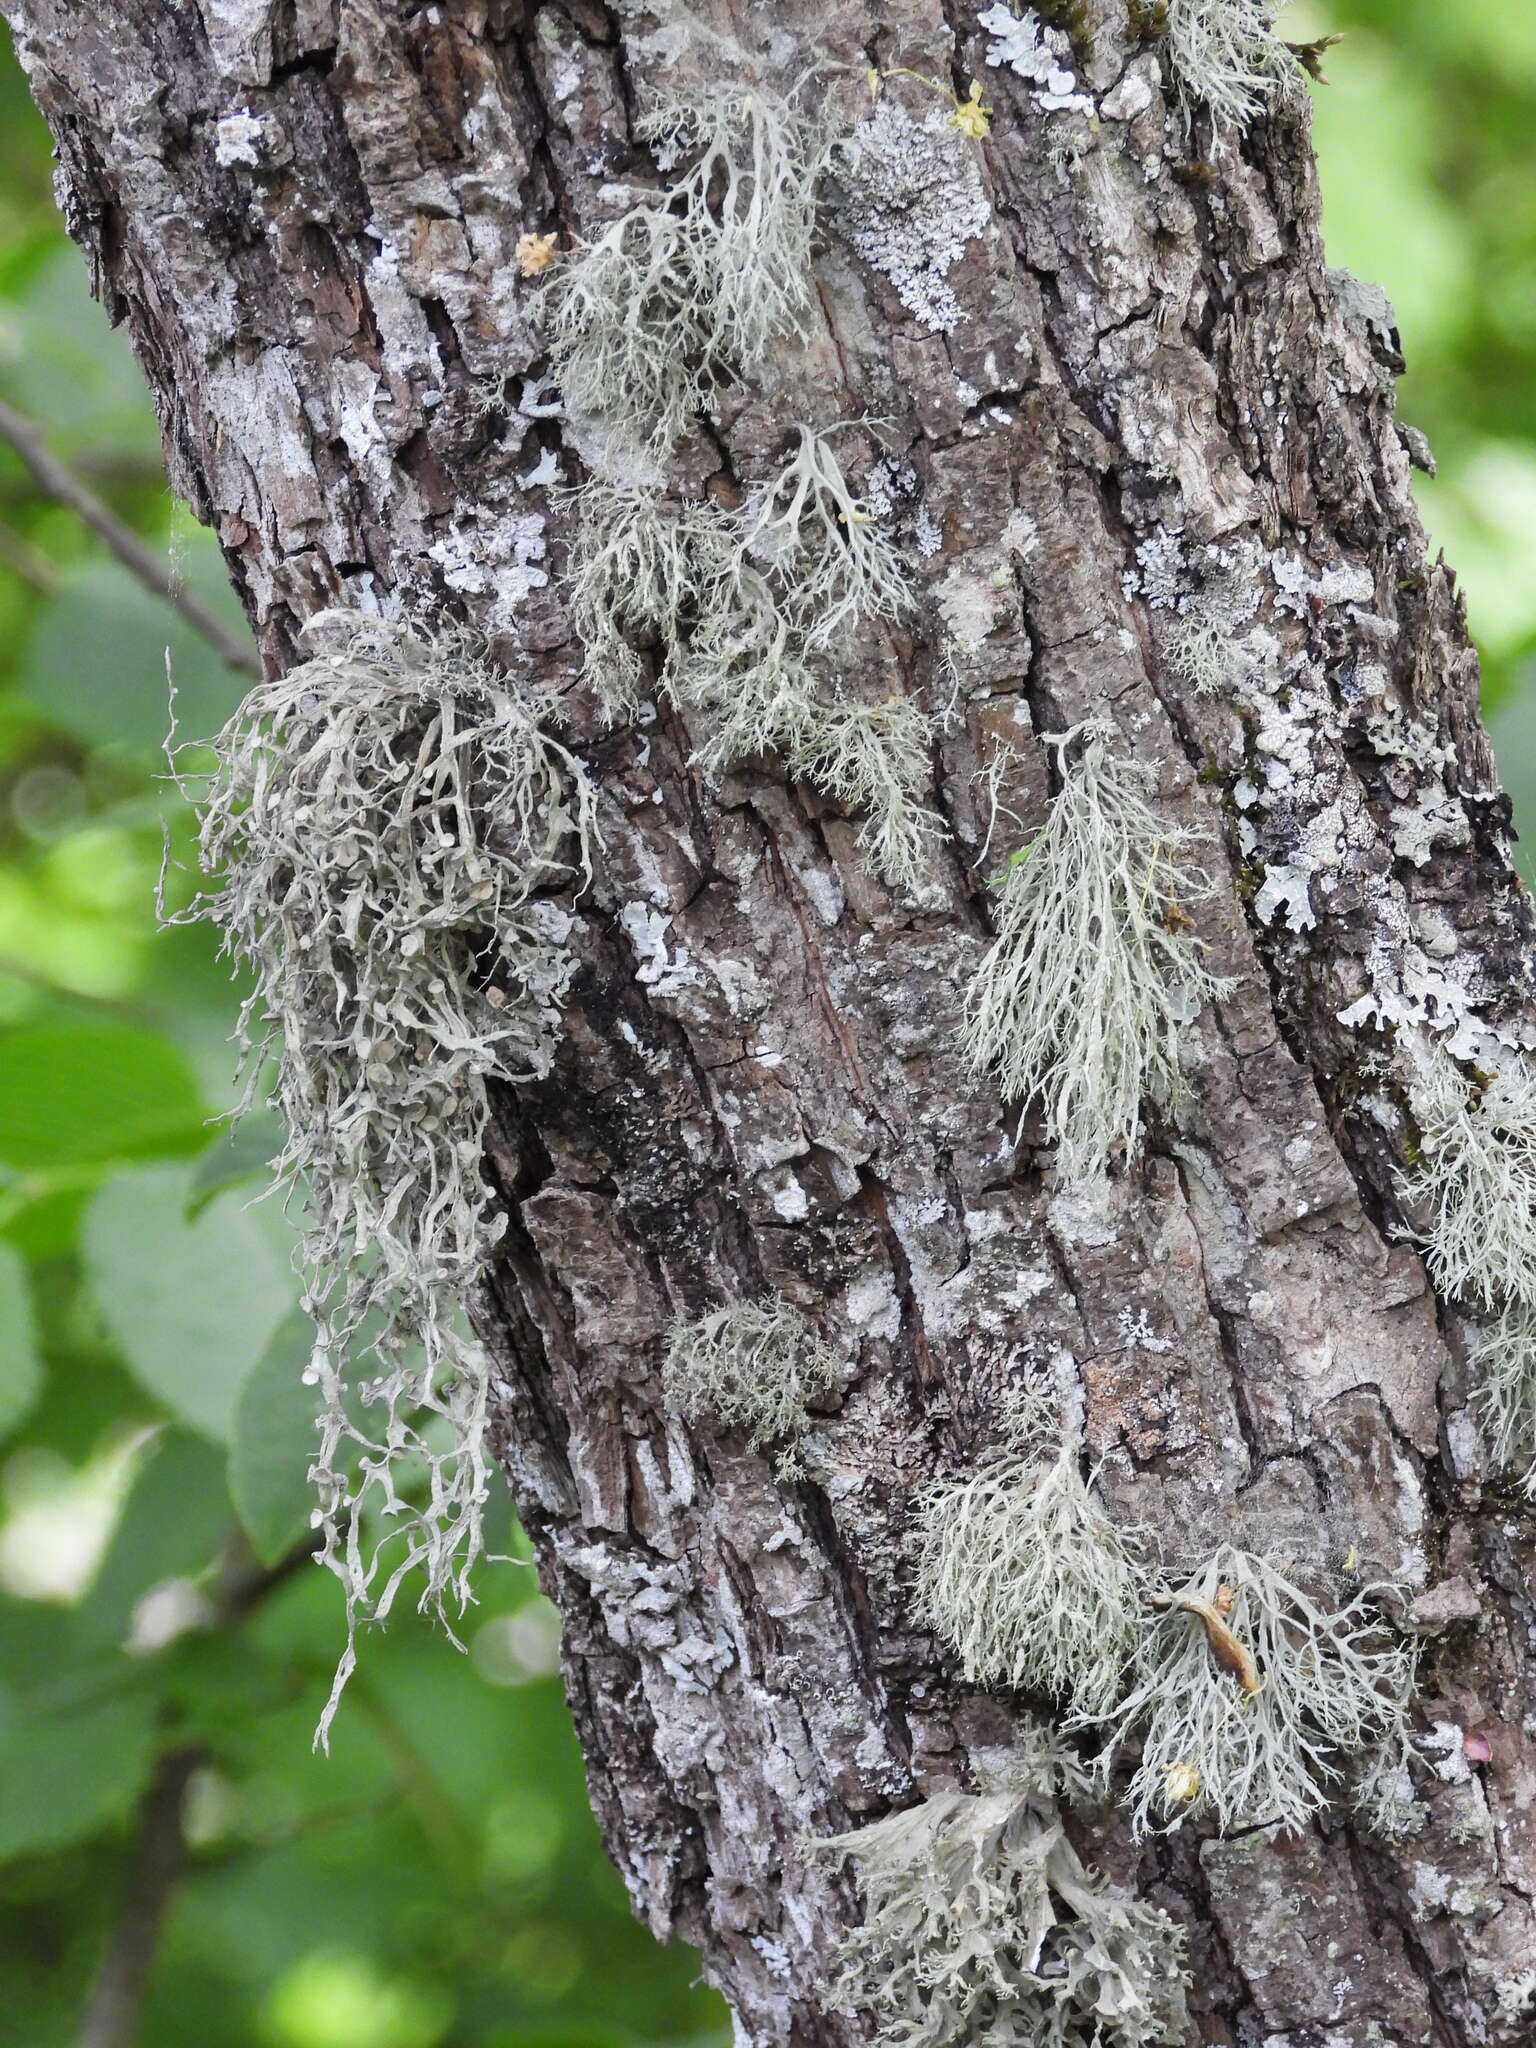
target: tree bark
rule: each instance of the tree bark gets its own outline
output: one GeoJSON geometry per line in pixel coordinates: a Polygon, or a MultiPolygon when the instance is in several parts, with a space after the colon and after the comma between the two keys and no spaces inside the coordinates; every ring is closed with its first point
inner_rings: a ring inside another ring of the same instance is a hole
{"type": "Polygon", "coordinates": [[[856,1904],[845,1876],[804,1844],[968,1777],[968,1751],[1005,1739],[1018,1703],[978,1696],[911,1618],[901,1539],[913,1490],[984,1450],[1018,1361],[1070,1353],[1085,1395],[1088,1445],[1119,1519],[1283,1549],[1294,1533],[1410,1586],[1426,1647],[1419,1724],[1447,1728],[1424,1834],[1388,1850],[1334,1822],[1298,1839],[1185,1831],[1139,1848],[1113,1819],[1088,1842],[1095,1861],[1190,1928],[1196,2039],[1255,2048],[1379,2048],[1521,2039],[1508,1981],[1536,1949],[1536,1751],[1527,1724],[1536,1639],[1531,1509],[1485,1465],[1468,1418],[1463,1322],[1430,1288],[1394,1191],[1406,1126],[1376,1113],[1352,1007],[1413,944],[1452,964],[1484,1020],[1529,1023],[1531,917],[1507,859],[1508,815],[1478,716],[1478,671],[1451,573],[1427,559],[1391,394],[1397,347],[1384,306],[1325,266],[1305,105],[1180,147],[1155,41],[1141,41],[1119,0],[1069,9],[1080,77],[1103,116],[1086,150],[1062,152],[1026,83],[986,66],[974,9],[932,0],[697,0],[692,17],[725,40],[681,43],[674,9],[581,0],[0,0],[59,146],[59,197],[105,306],[129,331],[159,405],[172,481],[216,531],[274,673],[314,611],[402,595],[500,631],[494,563],[548,572],[519,607],[514,636],[552,678],[580,666],[559,593],[562,508],[526,478],[549,447],[579,475],[556,422],[518,410],[542,362],[537,281],[518,275],[519,234],[590,232],[656,174],[632,127],[645,88],[696,71],[789,84],[816,55],[847,126],[868,112],[870,68],[987,87],[989,226],[949,274],[961,318],[933,333],[831,232],[816,259],[817,319],[723,415],[711,463],[729,474],[780,446],[791,424],[863,418],[862,451],[908,460],[939,539],[915,630],[865,636],[869,678],[937,700],[941,622],[963,623],[961,714],[936,747],[934,799],[953,835],[915,903],[868,879],[848,819],[763,761],[711,791],[692,771],[680,713],[607,732],[578,691],[569,711],[603,795],[603,874],[574,906],[581,967],[551,1081],[501,1100],[490,1171],[510,1225],[477,1317],[498,1362],[496,1441],[565,1627],[566,1681],[606,1842],[649,1926],[696,1943],[754,2043],[844,2043],[861,2028],[822,2009],[831,1945],[856,1904]],[[1209,828],[1225,906],[1196,913],[1232,992],[1204,1022],[1192,1097],[1095,1201],[1057,1192],[1044,1156],[955,1052],[961,995],[989,935],[977,767],[1016,745],[1008,797],[1022,834],[1044,815],[1048,760],[1031,738],[1107,709],[1175,821],[1209,828]],[[666,1412],[658,1372],[666,1319],[773,1289],[815,1313],[849,1358],[850,1382],[799,1478],[666,1412]],[[1150,564],[1170,534],[1184,550],[1248,547],[1256,604],[1299,678],[1268,713],[1181,682],[1150,564]],[[1272,790],[1238,837],[1245,774],[1272,790]],[[1460,1730],[1487,1734],[1487,1763],[1465,1763],[1460,1730]]]}

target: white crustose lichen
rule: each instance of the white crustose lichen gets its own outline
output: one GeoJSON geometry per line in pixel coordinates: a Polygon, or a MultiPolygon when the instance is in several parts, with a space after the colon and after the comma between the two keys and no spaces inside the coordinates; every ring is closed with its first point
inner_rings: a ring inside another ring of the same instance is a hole
{"type": "Polygon", "coordinates": [[[1189,1029],[1201,1006],[1227,986],[1208,971],[1186,907],[1212,895],[1211,880],[1186,860],[1196,834],[1160,819],[1146,801],[1150,772],[1114,752],[1107,723],[1094,720],[1066,734],[1046,737],[1062,764],[1062,786],[1043,829],[1007,866],[997,885],[997,936],[968,993],[963,1043],[973,1069],[995,1079],[1008,1102],[1040,1101],[1060,1180],[1071,1185],[1099,1177],[1117,1150],[1130,1156],[1140,1135],[1143,1103],[1169,1108],[1185,1091],[1184,1058],[1189,1029]]]}
{"type": "Polygon", "coordinates": [[[775,341],[800,322],[809,302],[816,183],[827,153],[814,122],[768,91],[723,86],[717,91],[664,100],[640,120],[638,132],[665,171],[688,156],[692,164],[669,189],[647,197],[578,249],[552,281],[551,341],[561,387],[572,412],[607,422],[622,444],[662,456],[708,400],[717,374],[757,368],[775,341]]]}
{"type": "Polygon", "coordinates": [[[903,306],[930,332],[948,332],[960,324],[961,306],[947,275],[963,258],[967,244],[988,232],[991,211],[973,144],[942,108],[932,106],[921,121],[915,120],[892,94],[881,97],[872,114],[832,151],[832,175],[837,191],[831,210],[832,225],[861,258],[890,282],[903,306]]]}
{"type": "Polygon", "coordinates": [[[670,1405],[692,1423],[710,1423],[741,1434],[753,1450],[777,1450],[790,1459],[794,1443],[810,1423],[809,1405],[836,1388],[839,1378],[838,1358],[807,1317],[787,1301],[777,1300],[739,1304],[670,1325],[663,1363],[663,1385],[670,1405]]]}
{"type": "Polygon", "coordinates": [[[570,919],[544,892],[590,875],[595,798],[579,761],[546,732],[534,693],[490,664],[468,638],[331,612],[311,623],[303,665],[254,689],[214,743],[216,766],[201,799],[201,865],[219,884],[187,914],[218,924],[228,953],[254,970],[257,984],[240,1017],[251,1095],[265,1083],[269,1057],[287,1141],[275,1171],[305,1202],[306,1307],[317,1325],[311,1372],[324,1398],[315,1469],[324,1560],[345,1581],[353,1616],[384,1617],[410,1570],[423,1570],[422,1604],[468,1599],[490,1469],[482,1437],[489,1361],[462,1327],[463,1302],[504,1226],[480,1172],[491,1076],[524,1082],[548,1073],[573,964],[566,941],[570,919]]]}
{"type": "Polygon", "coordinates": [[[1105,1716],[1117,1739],[1136,1738],[1141,1754],[1126,1796],[1137,1833],[1175,1829],[1186,1818],[1208,1814],[1221,1831],[1266,1824],[1297,1832],[1328,1804],[1350,1770],[1385,1749],[1402,1750],[1415,1675],[1412,1651],[1396,1640],[1366,1593],[1330,1613],[1265,1558],[1225,1546],[1184,1581],[1152,1599],[1156,1612],[1143,1629],[1129,1693],[1105,1716]]]}
{"type": "Polygon", "coordinates": [[[1069,1438],[1045,1453],[1009,1447],[968,1479],[940,1484],[919,1500],[911,1543],[916,1567],[915,1612],[958,1656],[967,1680],[984,1687],[1044,1692],[1087,1715],[1104,1712],[1114,1704],[1143,1619],[1143,1570],[1136,1552],[1095,1502],[1079,1471],[1080,1446],[1069,1438]]]}
{"type": "Polygon", "coordinates": [[[993,2048],[1142,2048],[1184,2040],[1187,2023],[1183,1933],[1162,1911],[1116,1894],[1086,1867],[1064,1833],[1058,1799],[1082,1788],[1080,1776],[1065,1759],[1056,1759],[1048,1741],[1011,1786],[973,1796],[947,1790],[869,1826],[821,1844],[856,1863],[865,1918],[842,1939],[833,1991],[836,2008],[870,2018],[885,2048],[953,2048],[983,2041],[993,2048]]]}

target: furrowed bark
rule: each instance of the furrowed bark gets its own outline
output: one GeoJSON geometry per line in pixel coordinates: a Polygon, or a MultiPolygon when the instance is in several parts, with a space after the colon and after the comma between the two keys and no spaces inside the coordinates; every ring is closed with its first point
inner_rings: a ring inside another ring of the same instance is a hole
{"type": "Polygon", "coordinates": [[[974,10],[923,0],[695,5],[713,43],[634,7],[482,0],[0,0],[59,146],[61,202],[109,313],[127,326],[159,405],[173,483],[216,529],[273,671],[292,659],[298,625],[328,604],[445,603],[565,679],[580,665],[560,601],[561,513],[527,477],[550,447],[579,475],[556,421],[518,410],[543,362],[537,282],[518,276],[518,234],[590,231],[655,173],[631,134],[636,105],[668,75],[792,82],[815,56],[846,126],[867,112],[869,69],[986,85],[991,226],[949,274],[962,317],[935,334],[830,232],[817,260],[818,317],[687,458],[727,478],[804,422],[867,418],[851,445],[908,459],[939,536],[918,624],[860,645],[871,689],[934,689],[941,620],[960,634],[964,702],[935,750],[936,799],[954,834],[917,902],[895,900],[865,875],[848,821],[764,762],[709,790],[676,711],[608,733],[578,691],[569,711],[603,795],[604,874],[575,906],[582,966],[555,1075],[501,1105],[491,1171],[510,1220],[477,1320],[499,1363],[497,1443],[565,1625],[566,1678],[607,1843],[650,1927],[697,1943],[754,2042],[841,2043],[860,2031],[819,2004],[850,1887],[806,1842],[967,1778],[969,1749],[1007,1739],[1011,1707],[973,1693],[911,1620],[900,1539],[913,1490],[975,1460],[1019,1361],[1071,1353],[1085,1394],[1087,1442],[1119,1519],[1253,1547],[1314,1546],[1410,1584],[1427,1650],[1420,1718],[1449,1729],[1423,1835],[1390,1851],[1332,1825],[1297,1840],[1182,1834],[1137,1850],[1118,1821],[1089,1845],[1097,1862],[1189,1925],[1199,2040],[1305,2048],[1521,2039],[1509,1982],[1536,1943],[1536,1750],[1522,1720],[1533,1680],[1532,1509],[1482,1461],[1468,1417],[1463,1322],[1431,1293],[1393,1191],[1407,1126],[1367,1114],[1369,1037],[1339,1021],[1410,942],[1469,982],[1483,1018],[1515,1030],[1531,1022],[1530,913],[1507,862],[1508,815],[1478,716],[1478,673],[1451,573],[1427,559],[1391,393],[1397,344],[1380,305],[1325,266],[1305,107],[1281,106],[1241,137],[1168,126],[1156,43],[1139,41],[1117,0],[1070,9],[1080,77],[1104,116],[1089,149],[1063,153],[1025,83],[986,66],[974,10]],[[1024,833],[1044,814],[1047,757],[1032,739],[1107,707],[1173,820],[1210,829],[1225,909],[1196,914],[1233,992],[1204,1023],[1192,1097],[1098,1199],[1067,1197],[955,1051],[962,992],[988,938],[976,769],[1011,741],[1008,798],[1024,833]],[[851,1367],[801,1480],[665,1413],[658,1369],[666,1319],[776,1290],[819,1316],[851,1367]],[[1315,680],[1268,711],[1184,683],[1150,564],[1172,535],[1183,552],[1242,543],[1260,616],[1315,680]],[[1245,773],[1280,792],[1237,838],[1245,773]],[[1491,1760],[1467,1766],[1460,1730],[1487,1734],[1491,1760]]]}

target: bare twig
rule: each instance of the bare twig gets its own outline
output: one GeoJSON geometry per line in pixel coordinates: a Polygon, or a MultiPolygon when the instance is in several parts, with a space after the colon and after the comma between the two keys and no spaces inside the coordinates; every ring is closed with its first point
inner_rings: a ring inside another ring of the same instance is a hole
{"type": "Polygon", "coordinates": [[[77,515],[143,585],[177,611],[182,618],[209,642],[232,669],[260,678],[261,666],[251,649],[192,594],[178,587],[170,572],[149,547],[114,515],[108,507],[77,477],[49,451],[35,426],[12,408],[0,400],[0,435],[10,446],[41,491],[77,515]]]}
{"type": "Polygon", "coordinates": [[[188,1786],[204,1755],[198,1747],[186,1746],[164,1752],[139,1807],[132,1861],[123,1909],[90,1992],[75,2048],[129,2048],[137,2036],[146,1981],[158,1944],[161,1920],[185,1862],[184,1810],[188,1786]]]}

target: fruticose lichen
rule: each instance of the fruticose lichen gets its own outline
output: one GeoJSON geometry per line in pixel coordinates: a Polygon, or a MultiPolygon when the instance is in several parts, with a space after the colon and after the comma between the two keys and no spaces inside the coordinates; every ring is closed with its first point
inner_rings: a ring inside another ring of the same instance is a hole
{"type": "Polygon", "coordinates": [[[1089,1716],[1107,1711],[1117,1698],[1143,1616],[1143,1568],[1131,1543],[1111,1524],[1080,1475],[1080,1446],[1068,1436],[1052,1452],[1009,1446],[969,1479],[936,1485],[918,1502],[913,1531],[916,1618],[956,1652],[967,1680],[981,1686],[1043,1692],[1089,1716]]]}
{"type": "Polygon", "coordinates": [[[551,281],[551,345],[561,385],[572,411],[607,421],[622,442],[662,456],[710,397],[718,374],[755,369],[808,307],[817,182],[827,150],[813,121],[770,92],[722,86],[718,91],[662,100],[636,126],[664,172],[690,156],[691,166],[665,191],[647,196],[574,253],[551,281]]]}
{"type": "Polygon", "coordinates": [[[201,799],[201,865],[219,884],[187,914],[219,925],[227,954],[253,968],[257,986],[240,1015],[249,1101],[275,1069],[271,1097],[287,1128],[276,1176],[304,1198],[305,1306],[317,1326],[310,1375],[323,1394],[321,1437],[313,1471],[324,1560],[345,1582],[353,1618],[386,1616],[408,1572],[423,1570],[422,1604],[466,1603],[490,1469],[482,1438],[489,1361],[463,1327],[462,1305],[505,1225],[480,1174],[491,1076],[525,1082],[548,1073],[572,968],[568,915],[543,892],[590,877],[595,799],[580,762],[544,729],[544,707],[529,686],[491,666],[469,637],[327,612],[306,629],[308,658],[285,677],[257,685],[214,743],[216,766],[201,799]]]}
{"type": "Polygon", "coordinates": [[[586,650],[585,679],[611,717],[635,710],[645,672],[630,637],[653,637],[659,646],[658,685],[678,704],[705,715],[694,761],[711,776],[757,754],[778,753],[794,774],[866,815],[858,839],[872,870],[894,886],[913,886],[922,872],[940,821],[917,800],[930,775],[928,719],[911,699],[869,705],[843,696],[828,668],[858,623],[898,617],[916,601],[897,549],[862,508],[825,433],[800,427],[793,451],[735,510],[596,482],[576,492],[581,517],[570,555],[570,604],[586,650]]]}
{"type": "Polygon", "coordinates": [[[1132,1155],[1141,1129],[1143,1103],[1169,1108],[1183,1094],[1185,1045],[1190,1024],[1203,1004],[1227,986],[1207,970],[1185,906],[1212,896],[1211,880],[1186,860],[1196,834],[1161,820],[1145,801],[1149,771],[1113,752],[1108,724],[1093,720],[1066,734],[1046,737],[1062,764],[1062,784],[1042,832],[1008,864],[997,885],[997,936],[968,993],[963,1041],[972,1068],[995,1079],[1008,1102],[1040,1101],[1060,1180],[1072,1185],[1100,1176],[1116,1150],[1132,1155]]]}
{"type": "Polygon", "coordinates": [[[967,243],[986,233],[991,214],[975,150],[949,114],[933,106],[919,123],[894,96],[884,95],[866,120],[832,151],[832,175],[839,192],[831,211],[832,225],[862,259],[888,279],[903,306],[930,332],[950,332],[959,322],[962,308],[946,276],[963,257],[967,243]]]}
{"type": "Polygon", "coordinates": [[[1297,89],[1302,75],[1298,60],[1273,27],[1285,0],[1166,0],[1166,31],[1163,43],[1181,101],[1207,107],[1219,125],[1244,126],[1267,106],[1297,89]]]}
{"type": "Polygon", "coordinates": [[[940,1791],[916,1806],[824,1844],[857,1864],[865,1918],[842,1939],[832,1996],[838,2009],[868,2016],[887,2048],[955,2048],[964,2043],[987,2043],[992,2048],[1139,2048],[1182,2040],[1187,2023],[1182,1931],[1160,1910],[1117,1895],[1086,1867],[1065,1835],[1057,1798],[1084,1788],[1073,1766],[1046,1740],[1012,1786],[975,1796],[940,1791]]]}
{"type": "Polygon", "coordinates": [[[1536,1499],[1536,1302],[1520,1299],[1471,1332],[1467,1350],[1478,1375],[1474,1400],[1493,1459],[1498,1465],[1518,1469],[1526,1496],[1536,1499]]]}
{"type": "Polygon", "coordinates": [[[663,1384],[669,1404],[692,1423],[711,1423],[743,1435],[751,1449],[786,1451],[810,1424],[809,1405],[836,1387],[840,1376],[837,1356],[810,1320],[790,1303],[778,1300],[739,1304],[670,1325],[663,1364],[663,1384]]]}
{"type": "Polygon", "coordinates": [[[1360,1593],[1339,1611],[1327,1612],[1272,1563],[1250,1553],[1224,1546],[1181,1585],[1171,1587],[1142,1633],[1130,1690],[1106,1717],[1118,1741],[1134,1736],[1141,1754],[1126,1795],[1136,1833],[1173,1830],[1189,1817],[1208,1814],[1220,1830],[1266,1825],[1299,1832],[1329,1801],[1352,1767],[1382,1751],[1404,1746],[1414,1678],[1414,1654],[1392,1636],[1372,1599],[1360,1593]]]}
{"type": "Polygon", "coordinates": [[[1419,1159],[1402,1173],[1400,1187],[1406,1200],[1427,1206],[1432,1218],[1423,1235],[1431,1278],[1442,1292],[1493,1305],[1528,1297],[1536,1288],[1536,1078],[1517,1054],[1500,1061],[1498,1072],[1471,1078],[1441,1046],[1425,1045],[1416,1060],[1408,1097],[1420,1130],[1419,1159]]]}

